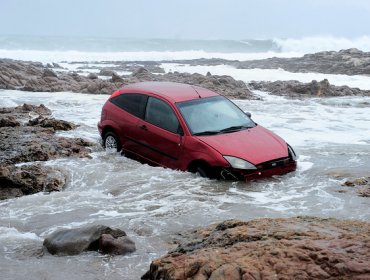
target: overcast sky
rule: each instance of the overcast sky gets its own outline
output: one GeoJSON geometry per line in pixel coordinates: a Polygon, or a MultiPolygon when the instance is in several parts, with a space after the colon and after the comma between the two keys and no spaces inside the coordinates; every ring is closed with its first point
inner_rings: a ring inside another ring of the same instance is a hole
{"type": "Polygon", "coordinates": [[[246,39],[253,38],[257,39],[317,36],[334,36],[352,38],[370,34],[370,0],[234,0],[189,0],[183,1],[167,0],[16,0],[0,0],[0,34],[74,36],[105,37],[152,38],[209,39],[246,39]]]}

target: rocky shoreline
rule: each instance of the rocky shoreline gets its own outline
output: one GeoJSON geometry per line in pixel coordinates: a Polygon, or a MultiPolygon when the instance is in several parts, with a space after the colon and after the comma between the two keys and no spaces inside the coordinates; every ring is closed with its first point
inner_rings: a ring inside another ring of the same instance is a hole
{"type": "Polygon", "coordinates": [[[45,166],[38,162],[45,161],[62,157],[89,157],[90,149],[94,144],[80,138],[68,138],[56,136],[56,131],[63,130],[70,130],[76,128],[75,124],[61,120],[57,120],[51,117],[51,111],[43,105],[36,106],[34,105],[25,104],[21,106],[8,108],[0,108],[0,200],[32,194],[42,191],[46,192],[63,190],[66,182],[66,178],[62,170],[45,166]]]}
{"type": "MultiPolygon", "coordinates": [[[[260,99],[252,90],[260,90],[269,92],[274,95],[286,96],[294,98],[303,97],[361,96],[370,96],[370,91],[346,86],[332,86],[327,79],[317,82],[304,83],[297,81],[277,81],[271,82],[257,81],[246,83],[226,75],[213,75],[209,72],[205,75],[174,72],[158,74],[160,63],[147,61],[140,64],[138,62],[116,62],[120,66],[112,67],[100,67],[98,74],[92,73],[84,75],[74,72],[68,72],[57,64],[48,64],[44,66],[42,63],[29,62],[0,59],[0,89],[13,89],[25,91],[56,92],[64,91],[97,94],[110,94],[122,86],[127,84],[144,81],[167,81],[191,84],[200,86],[214,91],[229,98],[240,99],[260,99]],[[133,72],[129,75],[118,75],[116,71],[123,69],[133,72]],[[157,73],[150,72],[149,69],[157,73]]],[[[253,61],[244,62],[230,61],[222,59],[199,59],[188,61],[176,61],[198,65],[207,65],[230,64],[238,68],[242,67],[240,63],[250,63],[251,68],[256,68],[253,61]]],[[[339,54],[344,57],[346,53],[357,54],[353,49],[332,54],[334,60],[339,54]]],[[[307,55],[306,59],[317,59],[323,54],[317,54],[307,55]]],[[[261,68],[274,68],[275,64],[268,66],[270,62],[264,61],[261,68]]],[[[350,69],[356,68],[342,61],[350,69]]],[[[288,61],[302,58],[289,58],[288,61]]],[[[316,66],[321,63],[311,62],[316,66]]],[[[308,72],[310,68],[303,67],[308,72]]],[[[363,58],[366,62],[367,55],[363,58]]]]}
{"type": "Polygon", "coordinates": [[[152,262],[149,271],[141,278],[149,280],[165,279],[169,280],[196,279],[200,280],[243,279],[253,280],[258,279],[370,279],[370,224],[365,222],[307,217],[298,217],[285,219],[260,219],[244,222],[246,221],[229,220],[191,232],[185,233],[176,241],[177,247],[166,255],[152,262]]]}

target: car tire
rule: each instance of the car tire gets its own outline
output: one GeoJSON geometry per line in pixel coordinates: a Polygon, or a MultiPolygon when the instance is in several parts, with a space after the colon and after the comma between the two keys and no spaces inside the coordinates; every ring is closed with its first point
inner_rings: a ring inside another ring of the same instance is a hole
{"type": "Polygon", "coordinates": [[[121,146],[119,138],[113,131],[106,132],[103,138],[103,146],[107,152],[118,152],[121,150],[121,146]]]}

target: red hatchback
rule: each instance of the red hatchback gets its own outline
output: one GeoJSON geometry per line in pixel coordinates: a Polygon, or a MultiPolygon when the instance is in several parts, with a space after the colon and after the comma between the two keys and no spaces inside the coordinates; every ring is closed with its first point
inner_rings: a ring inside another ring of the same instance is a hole
{"type": "Polygon", "coordinates": [[[245,113],[228,99],[212,91],[199,87],[185,84],[166,82],[145,82],[128,85],[113,93],[103,107],[98,128],[103,140],[103,144],[106,149],[121,151],[125,154],[136,159],[155,165],[186,171],[197,172],[203,177],[230,179],[254,179],[268,176],[284,174],[296,170],[296,155],[292,148],[281,138],[265,128],[253,122],[250,118],[250,114],[245,113]]]}

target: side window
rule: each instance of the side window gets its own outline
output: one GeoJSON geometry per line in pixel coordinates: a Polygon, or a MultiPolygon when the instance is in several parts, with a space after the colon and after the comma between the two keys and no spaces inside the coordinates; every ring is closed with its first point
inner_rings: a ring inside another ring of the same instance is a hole
{"type": "Polygon", "coordinates": [[[143,119],[144,118],[146,102],[148,98],[146,95],[138,94],[134,94],[128,93],[130,94],[122,94],[111,99],[110,100],[111,102],[127,112],[136,116],[143,119]]]}
{"type": "Polygon", "coordinates": [[[146,110],[145,120],[157,126],[174,133],[178,133],[179,124],[178,120],[174,112],[170,106],[163,101],[157,98],[149,97],[147,105],[146,110]]]}

